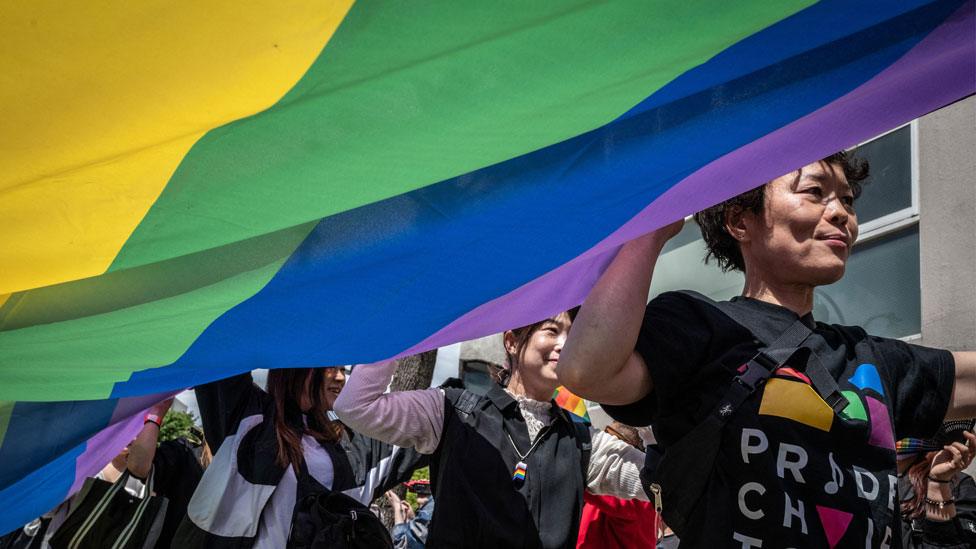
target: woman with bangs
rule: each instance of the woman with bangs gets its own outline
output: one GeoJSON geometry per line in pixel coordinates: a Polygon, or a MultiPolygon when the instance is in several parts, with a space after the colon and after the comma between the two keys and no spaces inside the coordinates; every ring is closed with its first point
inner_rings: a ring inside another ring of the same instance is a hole
{"type": "Polygon", "coordinates": [[[503,334],[507,364],[484,396],[456,387],[384,393],[395,371],[394,361],[356,366],[345,389],[336,402],[336,412],[343,422],[364,434],[430,457],[432,493],[436,502],[427,541],[429,547],[480,547],[575,548],[583,504],[583,491],[646,499],[639,482],[639,469],[644,454],[624,442],[575,421],[551,399],[558,384],[555,371],[576,311],[568,311],[503,334]]]}

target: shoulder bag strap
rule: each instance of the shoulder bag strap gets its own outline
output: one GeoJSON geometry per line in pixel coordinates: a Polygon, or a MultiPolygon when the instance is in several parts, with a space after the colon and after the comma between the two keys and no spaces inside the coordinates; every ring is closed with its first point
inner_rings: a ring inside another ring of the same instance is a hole
{"type": "Polygon", "coordinates": [[[473,412],[481,398],[479,395],[467,390],[463,390],[452,404],[456,412],[463,418],[467,418],[473,412]]]}
{"type": "Polygon", "coordinates": [[[569,413],[564,410],[563,413],[566,420],[571,422],[571,424],[575,430],[576,443],[581,453],[581,469],[584,489],[587,485],[588,475],[588,468],[592,452],[592,442],[589,428],[589,424],[575,421],[569,417],[569,413]]]}
{"type": "MultiPolygon", "coordinates": [[[[771,342],[766,335],[757,333],[751,328],[752,323],[748,314],[743,314],[741,309],[727,302],[717,302],[697,292],[686,290],[681,292],[710,305],[754,335],[757,339],[766,345],[745,365],[739,369],[739,375],[734,379],[739,384],[743,384],[748,391],[742,396],[746,397],[769,378],[772,373],[790,359],[813,332],[799,319],[771,342]]],[[[823,400],[838,414],[846,408],[849,403],[817,355],[811,349],[805,373],[811,379],[811,385],[823,400]]],[[[733,404],[733,411],[742,401],[737,397],[721,405],[733,404]]]]}
{"type": "MultiPolygon", "coordinates": [[[[749,361],[738,369],[738,374],[718,403],[706,417],[673,446],[662,452],[654,446],[646,447],[645,464],[641,472],[641,483],[658,510],[680,537],[690,522],[693,510],[705,491],[707,480],[717,458],[720,438],[725,425],[737,409],[782,365],[793,356],[813,333],[799,318],[773,340],[759,338],[765,345],[749,361]],[[667,506],[662,506],[663,488],[670,489],[667,506]]],[[[811,351],[807,372],[815,389],[836,412],[847,406],[846,398],[840,393],[836,383],[811,351]]],[[[750,327],[751,321],[737,308],[727,303],[718,303],[696,292],[686,291],[684,293],[710,305],[756,336],[750,327]]]]}
{"type": "Polygon", "coordinates": [[[144,493],[142,498],[136,509],[132,514],[130,520],[111,547],[113,549],[122,549],[128,544],[134,533],[144,516],[152,495],[154,487],[154,476],[155,468],[152,466],[144,487],[144,493]]]}
{"type": "Polygon", "coordinates": [[[104,512],[111,501],[120,490],[123,490],[130,476],[127,468],[113,484],[106,491],[69,541],[68,544],[68,549],[76,549],[82,542],[96,522],[104,512]]]}

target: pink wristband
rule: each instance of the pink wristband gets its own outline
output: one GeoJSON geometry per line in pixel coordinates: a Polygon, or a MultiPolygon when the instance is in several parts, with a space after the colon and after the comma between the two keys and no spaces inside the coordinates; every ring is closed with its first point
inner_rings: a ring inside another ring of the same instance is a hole
{"type": "Polygon", "coordinates": [[[144,418],[144,424],[150,422],[155,424],[161,428],[161,418],[156,414],[148,413],[144,418]]]}

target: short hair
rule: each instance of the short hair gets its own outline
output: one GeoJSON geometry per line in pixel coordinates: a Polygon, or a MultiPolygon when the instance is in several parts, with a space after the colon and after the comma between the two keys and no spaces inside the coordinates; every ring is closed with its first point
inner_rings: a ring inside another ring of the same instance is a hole
{"type": "MultiPolygon", "coordinates": [[[[510,377],[514,369],[522,360],[529,341],[532,335],[541,328],[547,322],[564,313],[560,313],[531,324],[510,330],[515,338],[515,346],[514,353],[510,352],[506,349],[506,366],[495,368],[490,368],[490,375],[495,381],[503,386],[507,386],[510,377]]],[[[571,323],[574,321],[579,310],[580,305],[563,312],[568,315],[571,323]]]]}
{"type": "MultiPolygon", "coordinates": [[[[693,217],[699,226],[707,247],[707,252],[704,259],[705,263],[714,258],[723,272],[735,270],[745,272],[745,266],[738,241],[728,233],[725,226],[726,212],[728,208],[737,207],[760,215],[764,208],[767,183],[761,186],[736,196],[719,204],[696,213],[693,217]]],[[[860,195],[862,190],[861,183],[869,176],[869,163],[847,151],[841,151],[822,159],[821,162],[838,165],[842,168],[856,200],[860,195]]]]}
{"type": "MultiPolygon", "coordinates": [[[[514,353],[509,353],[506,349],[507,361],[507,367],[511,367],[522,360],[530,338],[536,332],[546,323],[564,313],[557,314],[543,319],[531,324],[510,330],[513,334],[515,338],[515,349],[514,353]]],[[[563,312],[569,317],[571,323],[574,321],[580,307],[578,306],[563,312]]]]}

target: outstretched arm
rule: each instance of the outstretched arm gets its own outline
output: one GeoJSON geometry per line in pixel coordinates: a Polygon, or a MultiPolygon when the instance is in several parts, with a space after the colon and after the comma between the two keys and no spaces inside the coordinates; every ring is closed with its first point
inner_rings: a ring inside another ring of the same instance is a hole
{"type": "Polygon", "coordinates": [[[955,374],[954,385],[947,413],[946,419],[966,419],[976,417],[976,351],[968,352],[952,352],[955,364],[955,374]]]}
{"type": "Polygon", "coordinates": [[[358,433],[401,447],[414,448],[420,453],[431,454],[437,449],[443,426],[445,399],[443,393],[437,389],[429,389],[384,393],[391,380],[396,367],[396,361],[390,361],[355,366],[349,379],[334,404],[334,411],[342,422],[358,433]]]}
{"type": "Polygon", "coordinates": [[[225,439],[237,433],[241,422],[245,417],[262,413],[262,399],[271,399],[265,392],[254,384],[250,371],[229,377],[194,387],[205,437],[212,452],[216,455],[225,439]]]}
{"type": "Polygon", "coordinates": [[[133,441],[129,444],[126,464],[127,468],[132,475],[141,479],[147,478],[151,469],[156,452],[162,419],[173,403],[173,397],[152,407],[147,414],[143,428],[133,441]]]}
{"type": "Polygon", "coordinates": [[[573,392],[588,399],[608,404],[624,405],[637,401],[651,391],[652,381],[643,360],[634,350],[642,322],[654,266],[666,242],[681,230],[683,220],[625,244],[591,291],[576,318],[557,367],[560,382],[573,392]]]}

